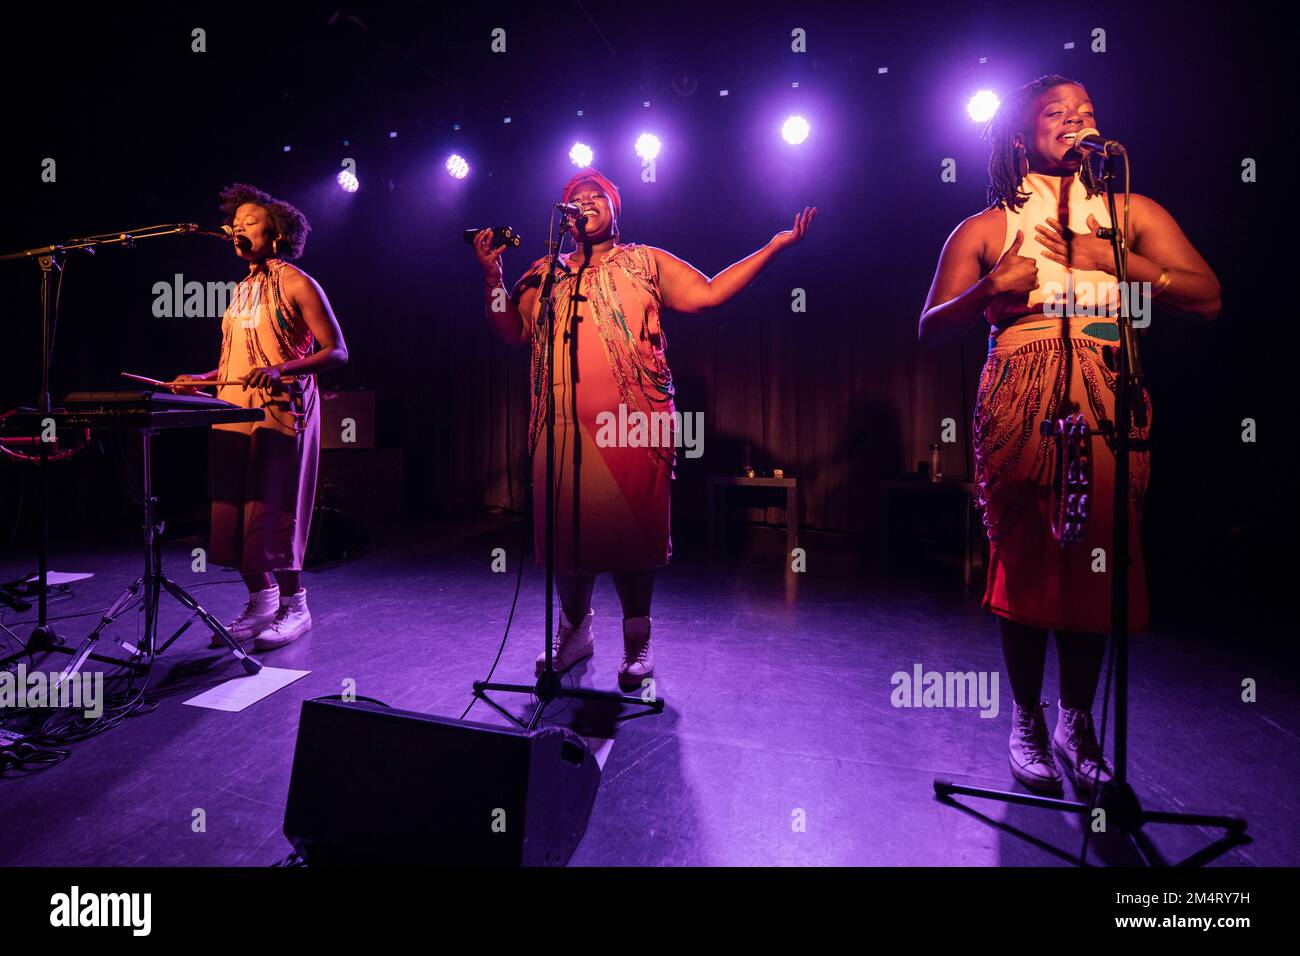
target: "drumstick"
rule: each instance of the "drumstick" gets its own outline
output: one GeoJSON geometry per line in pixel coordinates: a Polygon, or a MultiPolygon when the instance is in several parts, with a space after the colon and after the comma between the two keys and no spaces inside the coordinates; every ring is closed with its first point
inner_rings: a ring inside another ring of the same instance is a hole
{"type": "Polygon", "coordinates": [[[161,386],[167,384],[161,381],[144,376],[125,372],[120,373],[123,377],[144,383],[154,385],[161,386]]]}
{"type": "MultiPolygon", "coordinates": [[[[192,387],[197,388],[243,385],[247,384],[241,379],[227,380],[191,381],[182,381],[160,382],[159,384],[165,387],[192,387]]],[[[280,381],[285,382],[296,381],[297,376],[283,376],[280,381]]]]}
{"type": "MultiPolygon", "coordinates": [[[[140,382],[164,388],[179,387],[188,387],[199,388],[244,385],[244,381],[240,379],[226,380],[163,381],[131,373],[121,372],[121,376],[140,382]]],[[[295,381],[298,376],[289,375],[282,377],[281,381],[286,382],[295,381]]]]}

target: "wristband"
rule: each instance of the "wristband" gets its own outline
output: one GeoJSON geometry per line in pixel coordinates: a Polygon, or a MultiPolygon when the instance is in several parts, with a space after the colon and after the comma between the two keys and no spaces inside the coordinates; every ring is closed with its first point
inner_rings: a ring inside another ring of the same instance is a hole
{"type": "Polygon", "coordinates": [[[1172,279],[1168,269],[1163,269],[1152,290],[1151,299],[1157,297],[1165,291],[1171,283],[1172,279]]]}

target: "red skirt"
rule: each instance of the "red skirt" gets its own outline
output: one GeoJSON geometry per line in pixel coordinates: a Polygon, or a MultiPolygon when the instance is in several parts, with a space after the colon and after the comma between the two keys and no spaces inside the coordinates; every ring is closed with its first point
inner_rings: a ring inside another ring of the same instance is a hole
{"type": "MultiPolygon", "coordinates": [[[[981,375],[974,424],[976,496],[991,545],[984,606],[1001,617],[1043,628],[1101,633],[1110,631],[1112,576],[1121,563],[1111,554],[1115,458],[1097,429],[1099,418],[1114,421],[1115,377],[1105,363],[1102,348],[1116,345],[1118,326],[1106,318],[1032,316],[991,335],[988,356],[981,375]],[[1040,435],[1040,422],[1064,415],[1066,400],[1083,413],[1092,431],[1090,514],[1083,540],[1063,546],[1051,532],[1052,483],[1055,469],[1055,442],[1040,435]]],[[[1130,451],[1129,508],[1129,630],[1142,631],[1149,621],[1140,534],[1140,509],[1150,472],[1146,450],[1130,451]]],[[[1147,428],[1129,427],[1134,439],[1146,439],[1147,428]]]]}

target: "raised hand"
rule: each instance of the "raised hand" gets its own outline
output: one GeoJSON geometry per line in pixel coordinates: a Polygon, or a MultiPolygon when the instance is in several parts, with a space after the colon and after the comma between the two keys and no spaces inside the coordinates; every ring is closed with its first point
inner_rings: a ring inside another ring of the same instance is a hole
{"type": "Polygon", "coordinates": [[[793,228],[776,234],[770,242],[775,251],[780,251],[802,240],[817,213],[817,207],[806,207],[803,211],[795,216],[793,228]]]}
{"type": "Polygon", "coordinates": [[[473,242],[474,252],[484,273],[485,279],[490,283],[503,282],[502,255],[506,247],[502,245],[493,250],[492,245],[493,230],[489,227],[479,231],[475,236],[473,242]]]}

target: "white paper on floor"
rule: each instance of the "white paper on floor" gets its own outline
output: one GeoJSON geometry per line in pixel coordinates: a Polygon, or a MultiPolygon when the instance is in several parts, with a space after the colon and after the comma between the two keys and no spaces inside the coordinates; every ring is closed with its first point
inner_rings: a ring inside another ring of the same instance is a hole
{"type": "Polygon", "coordinates": [[[309,674],[309,670],[286,669],[263,666],[258,674],[239,676],[206,691],[183,703],[189,705],[231,712],[239,712],[284,687],[309,674]]]}
{"type": "MultiPolygon", "coordinates": [[[[52,587],[65,585],[88,579],[94,576],[93,572],[61,572],[52,570],[47,572],[47,586],[52,587]]],[[[39,575],[32,575],[23,583],[32,584],[39,582],[39,575]]]]}
{"type": "Polygon", "coordinates": [[[603,771],[605,763],[612,748],[613,738],[583,737],[583,738],[596,758],[599,769],[603,771]]]}

